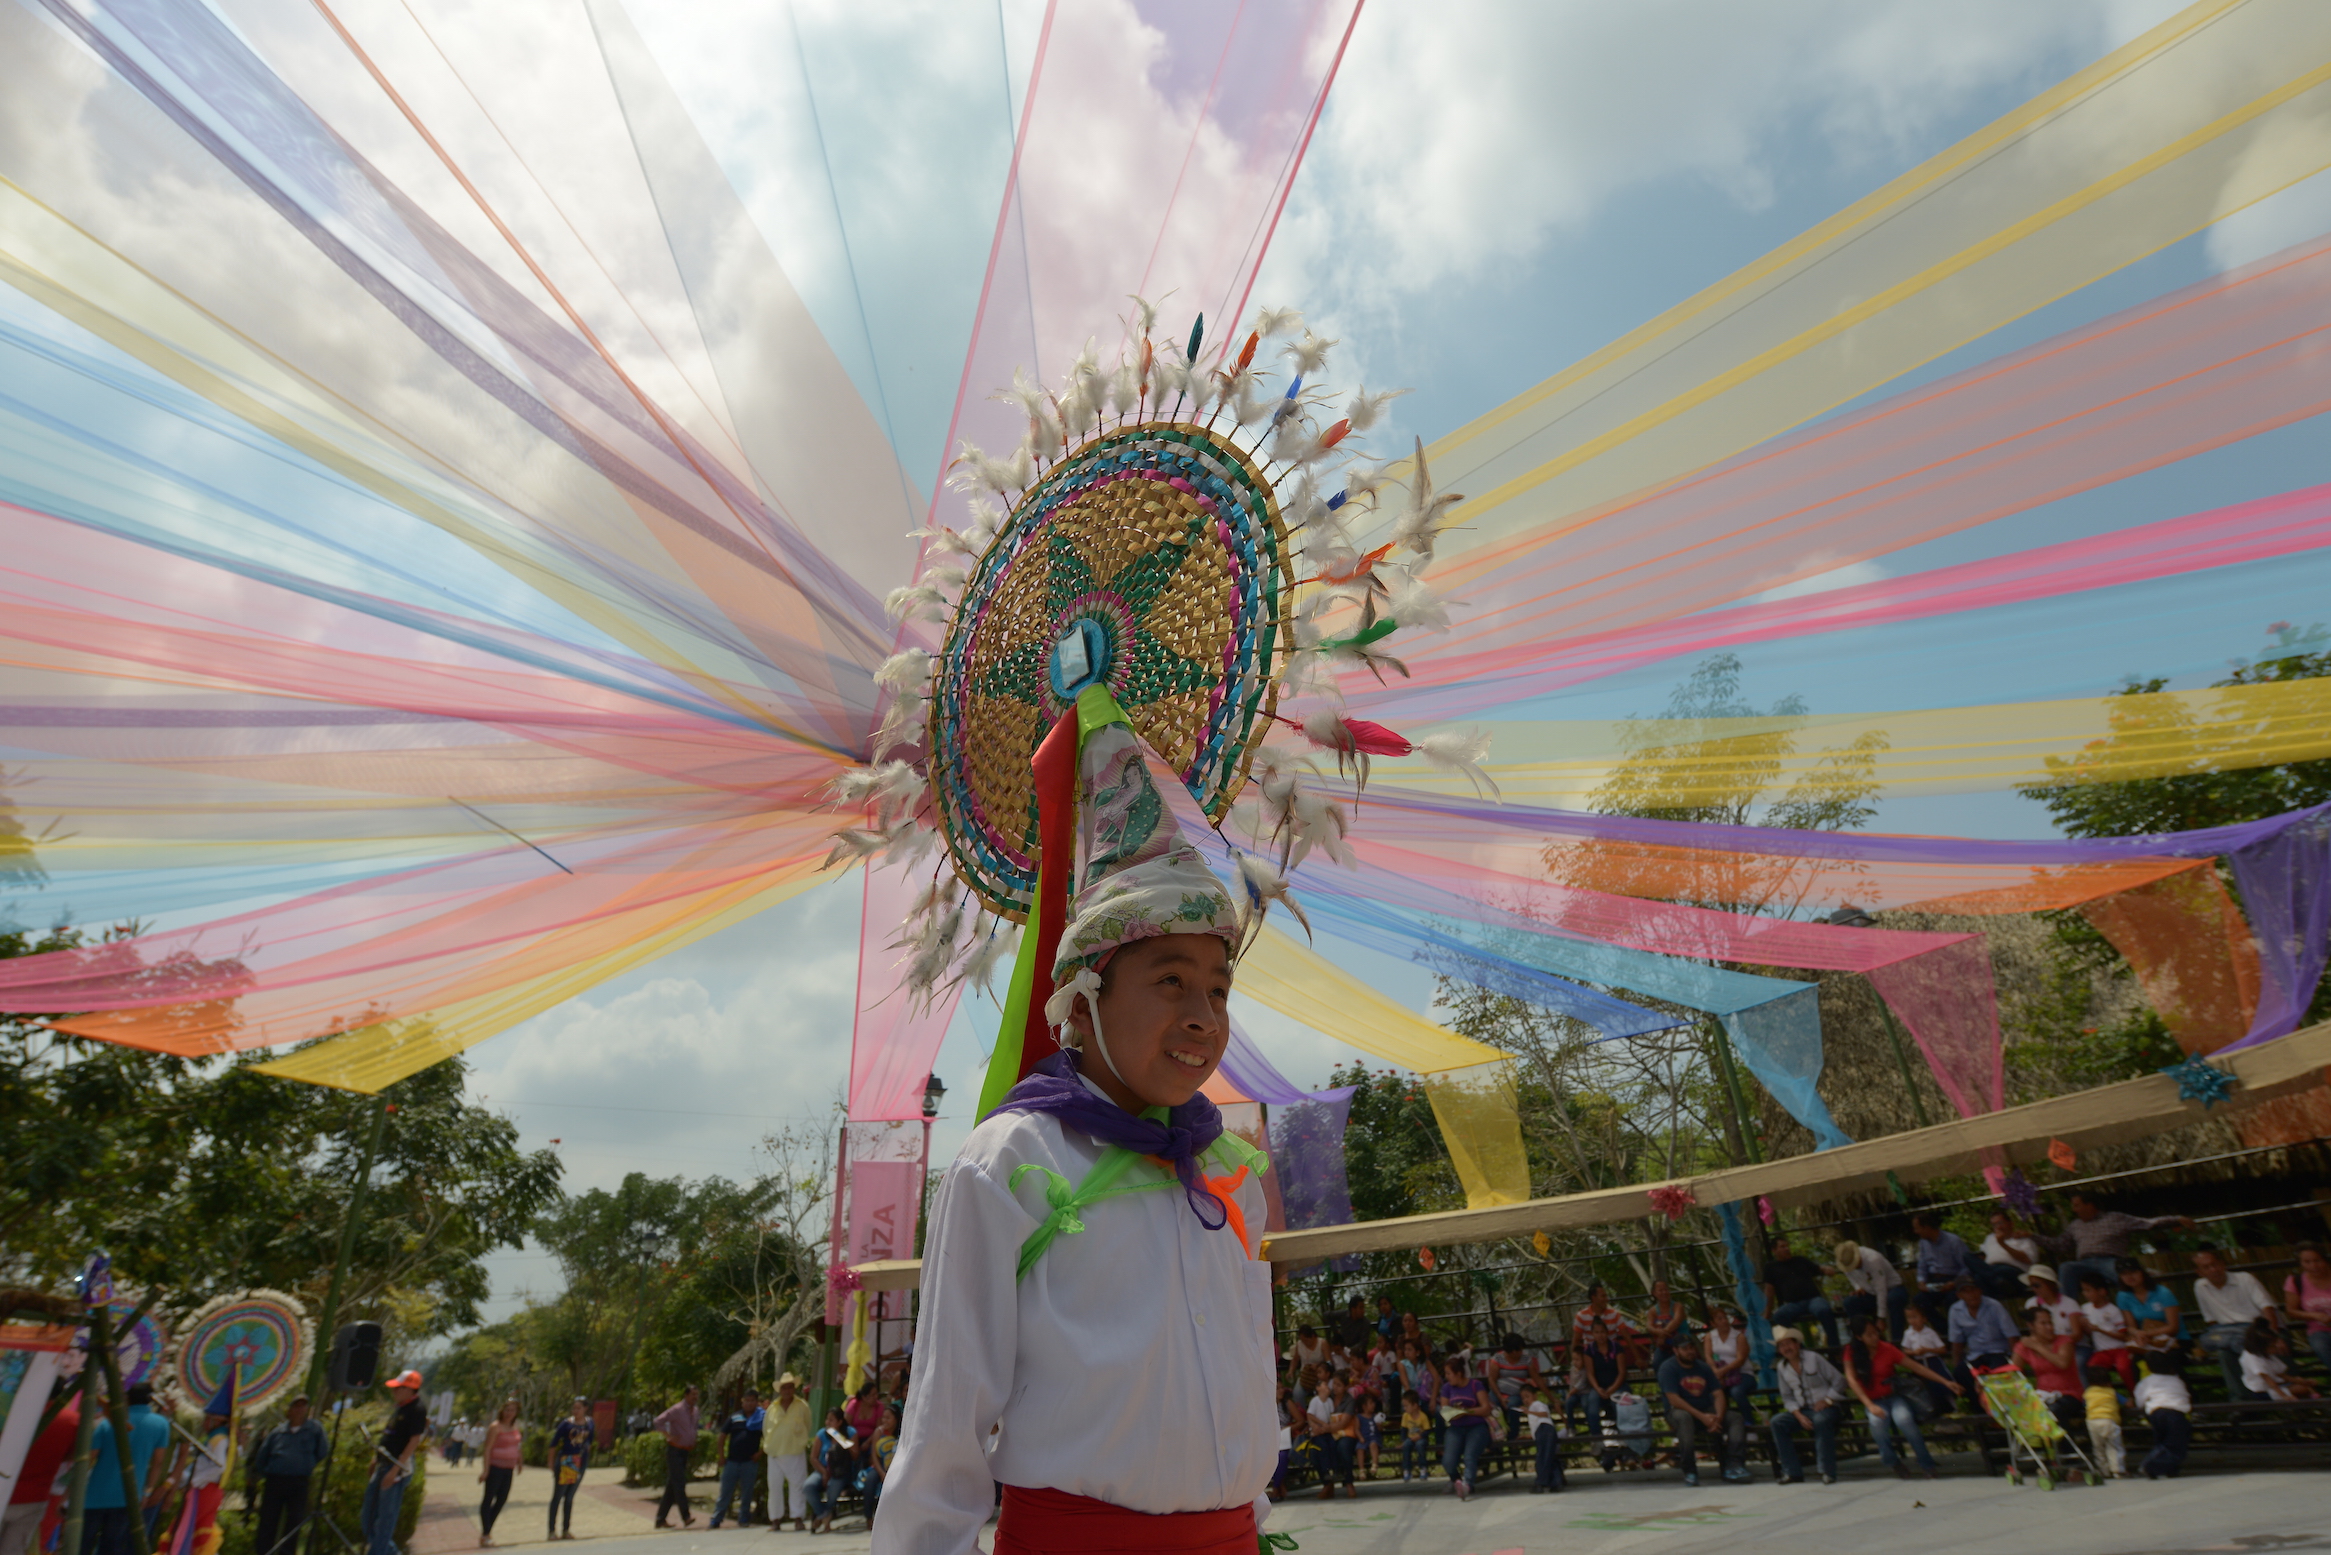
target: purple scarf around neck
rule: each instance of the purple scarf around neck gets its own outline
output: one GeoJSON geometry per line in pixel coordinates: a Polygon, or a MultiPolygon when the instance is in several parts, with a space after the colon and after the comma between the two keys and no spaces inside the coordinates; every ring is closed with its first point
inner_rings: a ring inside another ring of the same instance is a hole
{"type": "Polygon", "coordinates": [[[1075,1051],[1065,1049],[1045,1059],[1013,1087],[989,1116],[1011,1111],[1049,1113],[1108,1145],[1120,1146],[1138,1155],[1158,1157],[1170,1163],[1194,1213],[1208,1230],[1218,1229],[1227,1222],[1227,1210],[1199,1175],[1198,1158],[1224,1131],[1217,1105],[1200,1093],[1170,1111],[1164,1124],[1130,1112],[1088,1088],[1079,1077],[1075,1051]]]}

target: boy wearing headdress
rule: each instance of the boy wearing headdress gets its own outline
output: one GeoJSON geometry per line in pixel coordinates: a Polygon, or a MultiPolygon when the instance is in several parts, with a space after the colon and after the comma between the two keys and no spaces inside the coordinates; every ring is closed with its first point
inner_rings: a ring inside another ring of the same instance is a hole
{"type": "Polygon", "coordinates": [[[1086,867],[1059,946],[1045,1019],[1060,1027],[1063,1051],[1041,1062],[970,1135],[938,1186],[924,1261],[915,1386],[873,1537],[876,1555],[968,1555],[1002,1485],[995,1555],[1112,1550],[1254,1555],[1277,1451],[1268,1265],[1255,1256],[1264,1213],[1260,1154],[1224,1131],[1217,1108],[1198,1092],[1228,1045],[1227,1001],[1240,925],[1229,895],[1179,832],[1130,730],[1105,691],[1086,690],[1079,705],[1088,729],[1078,763],[1086,801],[1086,867]]]}

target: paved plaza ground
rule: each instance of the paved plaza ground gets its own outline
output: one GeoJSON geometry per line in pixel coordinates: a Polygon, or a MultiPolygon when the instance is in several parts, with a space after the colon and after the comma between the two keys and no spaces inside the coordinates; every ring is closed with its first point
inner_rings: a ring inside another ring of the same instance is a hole
{"type": "MultiPolygon", "coordinates": [[[[1849,1464],[1839,1485],[1724,1484],[1712,1474],[1692,1490],[1672,1476],[1577,1474],[1563,1495],[1534,1495],[1509,1479],[1491,1483],[1464,1505],[1452,1500],[1437,1480],[1426,1487],[1379,1482],[1329,1504],[1302,1496],[1276,1509],[1268,1528],[1295,1536],[1304,1555],[1572,1555],[1783,1549],[1815,1555],[1945,1551],[1960,1555],[2198,1555],[2202,1552],[2331,1550],[2331,1453],[2285,1448],[2256,1459],[2276,1466],[2235,1472],[2198,1454],[2194,1471],[2177,1482],[2120,1481],[2099,1488],[2019,1489],[1960,1465],[1947,1465],[1940,1481],[1906,1483],[1881,1475],[1871,1459],[1849,1464]]],[[[849,1517],[833,1535],[772,1534],[764,1528],[709,1530],[702,1500],[694,1530],[652,1531],[655,1490],[623,1489],[612,1474],[578,1497],[574,1542],[592,1544],[590,1555],[850,1555],[870,1548],[863,1521],[849,1517]]],[[[448,1555],[477,1548],[475,1470],[456,1474],[436,1464],[414,1555],[448,1555]]],[[[496,1534],[498,1548],[541,1542],[550,1481],[536,1469],[520,1477],[496,1534]]]]}

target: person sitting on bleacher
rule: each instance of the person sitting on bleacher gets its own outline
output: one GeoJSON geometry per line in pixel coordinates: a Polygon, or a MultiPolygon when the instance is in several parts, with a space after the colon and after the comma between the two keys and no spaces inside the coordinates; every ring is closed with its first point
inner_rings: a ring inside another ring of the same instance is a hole
{"type": "Polygon", "coordinates": [[[2002,1303],[1984,1293],[1974,1277],[1970,1275],[1961,1277],[1955,1291],[1958,1298],[1949,1310],[1947,1331],[1960,1381],[1970,1395],[1976,1390],[1972,1372],[2008,1367],[2020,1333],[2002,1303]]]}
{"type": "Polygon", "coordinates": [[[1599,1323],[1610,1340],[1627,1352],[1632,1361],[1640,1363],[1644,1358],[1636,1352],[1639,1333],[1636,1323],[1610,1304],[1608,1288],[1599,1282],[1589,1286],[1586,1305],[1573,1317],[1572,1338],[1574,1346],[1582,1342],[1591,1326],[1599,1323]]]}
{"type": "Polygon", "coordinates": [[[1745,1482],[1746,1418],[1729,1407],[1729,1400],[1700,1354],[1697,1339],[1687,1333],[1676,1338],[1671,1355],[1657,1367],[1658,1385],[1666,1405],[1668,1422],[1675,1435],[1684,1484],[1698,1486],[1696,1446],[1702,1431],[1723,1441],[1722,1476],[1728,1482],[1745,1482]]]}
{"type": "Polygon", "coordinates": [[[1709,1327],[1702,1339],[1703,1352],[1719,1383],[1731,1399],[1732,1407],[1745,1416],[1756,1377],[1748,1365],[1751,1355],[1747,1332],[1728,1308],[1712,1302],[1708,1309],[1709,1327]]]}
{"type": "Polygon", "coordinates": [[[1645,1315],[1646,1332],[1650,1347],[1650,1359],[1657,1362],[1672,1352],[1677,1336],[1691,1333],[1691,1326],[1685,1308],[1673,1299],[1669,1283],[1663,1279],[1653,1280],[1651,1291],[1651,1303],[1645,1315]]]}
{"type": "Polygon", "coordinates": [[[1866,1319],[1854,1342],[1846,1348],[1843,1371],[1850,1389],[1862,1403],[1881,1462],[1905,1480],[1912,1477],[1892,1446],[1891,1436],[1898,1433],[1909,1443],[1928,1479],[1940,1477],[1919,1426],[1919,1407],[1896,1385],[1895,1378],[1905,1371],[1957,1394],[1961,1385],[1908,1356],[1884,1338],[1883,1321],[1874,1317],[1866,1319]]]}
{"type": "Polygon", "coordinates": [[[2287,1356],[2289,1352],[2288,1340],[2271,1324],[2262,1319],[2253,1323],[2245,1338],[2242,1372],[2243,1382],[2249,1391],[2274,1401],[2289,1402],[2313,1399],[2318,1395],[2310,1382],[2288,1376],[2287,1356]]]}
{"type": "Polygon", "coordinates": [[[1627,1361],[1623,1351],[1612,1340],[1605,1325],[1599,1322],[1589,1325],[1585,1341],[1574,1346],[1574,1376],[1568,1404],[1584,1408],[1587,1437],[1593,1439],[1601,1436],[1603,1416],[1612,1408],[1612,1400],[1626,1385],[1627,1361]]]}
{"type": "Polygon", "coordinates": [[[2172,1291],[2158,1283],[2136,1259],[2124,1257],[2117,1260],[2116,1271],[2121,1287],[2114,1300],[2130,1319],[2130,1346],[2144,1356],[2182,1348],[2187,1338],[2180,1308],[2172,1291]]]}
{"type": "Polygon", "coordinates": [[[1771,1255],[1761,1274],[1769,1321],[1778,1324],[1792,1324],[1810,1319],[1820,1322],[1828,1349],[1835,1349],[1839,1340],[1834,1311],[1821,1286],[1821,1268],[1809,1259],[1794,1255],[1786,1238],[1775,1238],[1771,1244],[1771,1255]]]}
{"type": "Polygon", "coordinates": [[[2194,1296],[2206,1327],[2197,1340],[2202,1349],[2219,1359],[2229,1401],[2240,1402],[2248,1392],[2242,1381],[2241,1363],[2250,1324],[2262,1317],[2279,1329],[2283,1317],[2262,1284],[2250,1272],[2229,1270],[2222,1251],[2207,1244],[2194,1252],[2194,1296]]]}
{"type": "Polygon", "coordinates": [[[1773,1339],[1779,1355],[1778,1374],[1781,1409],[1768,1423],[1781,1473],[1781,1484],[1798,1484],[1803,1482],[1802,1465],[1794,1440],[1799,1429],[1810,1431],[1814,1437],[1816,1465],[1823,1484],[1836,1483],[1836,1439],[1848,1388],[1838,1368],[1817,1352],[1805,1348],[1800,1331],[1785,1327],[1773,1330],[1773,1339]]]}
{"type": "Polygon", "coordinates": [[[1440,1410],[1446,1426],[1443,1449],[1443,1469],[1451,1481],[1450,1491],[1462,1500],[1469,1497],[1477,1478],[1480,1459],[1490,1442],[1489,1415],[1493,1406],[1487,1385],[1469,1375],[1463,1362],[1452,1357],[1445,1364],[1440,1410]]]}
{"type": "Polygon", "coordinates": [[[2070,1197],[2071,1217],[2060,1234],[2046,1241],[2064,1255],[2056,1266],[2067,1294],[2080,1292],[2084,1280],[2091,1272],[2101,1279],[2108,1291],[2117,1288],[2115,1260],[2128,1254],[2130,1241],[2137,1233],[2170,1226],[2193,1230],[2196,1222],[2184,1216],[2141,1217],[2115,1210],[2105,1211],[2089,1193],[2075,1192],[2070,1197]]]}
{"type": "Polygon", "coordinates": [[[1890,1333],[1899,1341],[1909,1294],[1898,1272],[1883,1252],[1847,1239],[1836,1244],[1834,1272],[1845,1278],[1852,1289],[1840,1309],[1849,1320],[1875,1315],[1885,1317],[1890,1333]]]}
{"type": "Polygon", "coordinates": [[[1519,1438],[1522,1406],[1522,1389],[1526,1385],[1544,1389],[1545,1383],[1536,1358],[1525,1353],[1526,1340],[1521,1334],[1509,1332],[1502,1337],[1499,1351],[1491,1355],[1483,1364],[1483,1375],[1503,1413],[1508,1438],[1519,1438]]]}

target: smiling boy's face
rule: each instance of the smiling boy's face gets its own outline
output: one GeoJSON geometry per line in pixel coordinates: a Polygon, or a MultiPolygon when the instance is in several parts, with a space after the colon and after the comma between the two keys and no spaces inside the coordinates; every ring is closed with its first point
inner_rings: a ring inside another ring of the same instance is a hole
{"type": "Polygon", "coordinates": [[[1135,942],[1117,951],[1106,970],[1099,1003],[1107,1060],[1093,1052],[1093,1024],[1085,1003],[1080,999],[1069,1017],[1092,1059],[1080,1071],[1128,1111],[1185,1104],[1218,1067],[1228,1039],[1227,997],[1232,981],[1227,941],[1212,933],[1175,933],[1135,942]]]}

